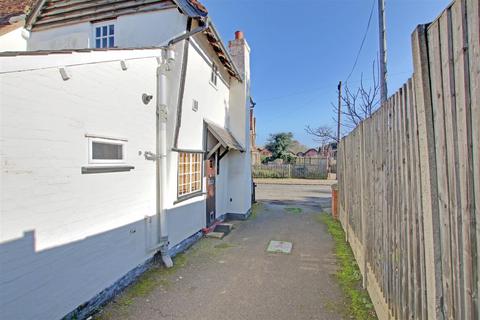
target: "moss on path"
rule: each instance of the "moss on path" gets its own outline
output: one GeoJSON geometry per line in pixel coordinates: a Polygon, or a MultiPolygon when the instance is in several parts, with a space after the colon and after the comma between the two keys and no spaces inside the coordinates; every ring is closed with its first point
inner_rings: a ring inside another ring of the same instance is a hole
{"type": "Polygon", "coordinates": [[[326,225],[329,232],[333,237],[335,244],[335,254],[340,267],[340,268],[336,275],[339,282],[348,300],[348,308],[349,316],[355,319],[366,320],[377,319],[372,302],[366,290],[362,289],[361,284],[361,274],[350,247],[345,240],[345,234],[339,221],[333,219],[331,215],[323,213],[317,216],[317,221],[318,221],[326,225]]]}

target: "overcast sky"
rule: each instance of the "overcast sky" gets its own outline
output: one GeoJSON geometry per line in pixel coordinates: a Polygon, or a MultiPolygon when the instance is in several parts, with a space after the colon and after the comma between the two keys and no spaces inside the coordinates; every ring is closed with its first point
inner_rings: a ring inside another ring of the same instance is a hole
{"type": "MultiPolygon", "coordinates": [[[[366,29],[372,6],[375,5],[370,27],[357,65],[349,81],[351,88],[358,86],[362,72],[367,80],[372,78],[372,63],[378,54],[378,25],[377,0],[202,0],[209,11],[214,23],[225,42],[232,39],[236,30],[242,30],[252,50],[251,54],[252,94],[257,104],[255,112],[257,117],[257,144],[261,146],[272,132],[291,131],[298,140],[309,146],[317,145],[303,130],[307,124],[314,126],[323,125],[335,126],[331,104],[337,100],[336,88],[339,80],[345,80],[352,69],[359,48],[366,29]]],[[[386,0],[388,69],[389,77],[389,95],[395,92],[412,74],[411,34],[417,25],[432,22],[451,1],[447,0],[386,0]]]]}

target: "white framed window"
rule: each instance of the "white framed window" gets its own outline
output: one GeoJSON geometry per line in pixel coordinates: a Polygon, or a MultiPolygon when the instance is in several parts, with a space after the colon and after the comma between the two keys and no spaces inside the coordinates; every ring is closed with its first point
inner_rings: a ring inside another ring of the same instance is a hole
{"type": "Polygon", "coordinates": [[[215,86],[217,86],[218,76],[218,66],[214,63],[212,61],[212,66],[210,82],[215,86]]]}
{"type": "Polygon", "coordinates": [[[126,140],[120,140],[107,138],[89,137],[88,140],[88,144],[89,164],[125,164],[126,144],[126,140]]]}
{"type": "Polygon", "coordinates": [[[106,24],[97,24],[93,26],[94,44],[95,48],[111,48],[115,47],[115,24],[113,23],[108,23],[106,24]]]}
{"type": "Polygon", "coordinates": [[[202,190],[202,160],[203,154],[201,153],[180,152],[178,159],[178,197],[182,197],[191,194],[199,192],[202,190]]]}

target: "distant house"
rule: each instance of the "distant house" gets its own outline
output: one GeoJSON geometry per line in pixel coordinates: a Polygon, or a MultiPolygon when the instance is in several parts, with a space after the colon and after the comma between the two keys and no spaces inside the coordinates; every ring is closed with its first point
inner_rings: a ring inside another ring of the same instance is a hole
{"type": "MultiPolygon", "coordinates": [[[[0,53],[1,127],[0,259],[0,319],[38,319],[83,318],[130,283],[147,268],[154,255],[160,256],[168,267],[172,257],[202,236],[202,229],[226,218],[246,219],[251,211],[250,94],[250,48],[240,31],[225,47],[206,10],[197,0],[136,1],[132,0],[47,0],[37,2],[25,20],[25,28],[30,34],[27,43],[28,52],[0,53]]],[[[8,51],[20,50],[12,43],[8,51]]]]}
{"type": "Polygon", "coordinates": [[[269,150],[265,148],[258,148],[258,152],[260,153],[261,157],[270,157],[272,156],[272,152],[269,150]]]}
{"type": "Polygon", "coordinates": [[[311,148],[304,152],[303,157],[307,158],[311,158],[318,157],[319,155],[318,151],[315,149],[311,148]]]}
{"type": "Polygon", "coordinates": [[[262,157],[259,151],[259,148],[256,147],[256,118],[254,115],[254,108],[256,104],[250,96],[250,145],[251,155],[252,165],[257,165],[261,163],[261,157],[262,157]]]}
{"type": "Polygon", "coordinates": [[[9,51],[23,51],[27,50],[27,41],[29,37],[29,32],[24,28],[25,24],[26,15],[36,3],[36,0],[0,0],[0,52],[9,51]]]}

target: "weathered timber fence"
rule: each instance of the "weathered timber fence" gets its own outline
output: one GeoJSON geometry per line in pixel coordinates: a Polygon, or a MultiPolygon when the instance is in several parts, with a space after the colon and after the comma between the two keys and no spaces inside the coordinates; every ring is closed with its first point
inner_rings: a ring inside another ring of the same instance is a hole
{"type": "Polygon", "coordinates": [[[480,319],[479,277],[480,255],[480,162],[480,87],[479,0],[456,0],[432,24],[419,26],[412,35],[414,76],[378,110],[341,141],[338,158],[340,218],[363,275],[364,285],[369,291],[380,319],[480,319]]]}
{"type": "Polygon", "coordinates": [[[312,165],[304,164],[268,164],[254,165],[252,168],[254,178],[295,178],[318,179],[325,179],[327,176],[327,160],[325,159],[317,164],[312,165]]]}

